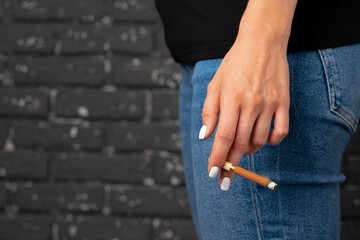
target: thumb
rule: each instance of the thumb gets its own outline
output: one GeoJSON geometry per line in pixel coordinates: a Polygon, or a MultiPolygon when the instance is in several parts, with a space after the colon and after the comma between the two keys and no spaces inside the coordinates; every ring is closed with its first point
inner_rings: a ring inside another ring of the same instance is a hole
{"type": "Polygon", "coordinates": [[[199,133],[199,139],[205,139],[211,136],[215,129],[218,121],[220,109],[220,88],[214,86],[215,81],[211,81],[208,85],[207,90],[207,95],[203,106],[202,113],[202,117],[203,125],[200,130],[199,133]]]}

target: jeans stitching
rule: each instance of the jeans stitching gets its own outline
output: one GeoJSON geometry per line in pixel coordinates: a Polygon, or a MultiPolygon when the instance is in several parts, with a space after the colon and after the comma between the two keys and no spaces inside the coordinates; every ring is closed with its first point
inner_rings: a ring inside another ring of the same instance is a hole
{"type": "Polygon", "coordinates": [[[356,121],[353,117],[349,112],[345,110],[337,104],[336,94],[335,89],[336,91],[336,87],[334,79],[335,71],[333,66],[330,62],[330,57],[328,54],[328,49],[320,50],[319,48],[318,52],[323,66],[323,71],[324,71],[327,84],[328,91],[329,97],[330,111],[334,113],[348,123],[353,132],[355,132],[357,127],[356,121]],[[335,107],[339,108],[340,109],[345,113],[347,114],[344,114],[336,109],[335,107]]]}
{"type": "Polygon", "coordinates": [[[334,56],[327,53],[332,53],[331,49],[327,49],[327,51],[325,51],[326,56],[328,60],[329,65],[331,69],[332,80],[334,95],[334,105],[336,106],[345,112],[346,114],[344,114],[339,111],[335,108],[332,109],[342,116],[343,119],[344,117],[346,121],[350,124],[354,131],[356,128],[353,123],[352,121],[353,119],[355,124],[357,122],[349,112],[344,110],[344,108],[340,107],[339,103],[338,105],[338,99],[336,95],[337,94],[335,80],[337,76],[336,75],[337,71],[336,68],[335,63],[331,63],[330,60],[331,60],[335,61],[334,56]],[[347,114],[349,115],[347,117],[346,113],[347,114]]]}
{"type": "MultiPolygon", "coordinates": [[[[334,104],[346,113],[348,114],[352,121],[353,120],[355,123],[356,121],[356,119],[347,111],[343,108],[337,104],[336,103],[334,104]]],[[[349,120],[350,122],[350,119],[349,120]]]]}
{"type": "MultiPolygon", "coordinates": [[[[330,90],[332,93],[332,104],[336,104],[336,90],[334,78],[334,71],[333,67],[330,63],[330,58],[327,52],[327,50],[324,50],[324,54],[326,58],[326,63],[324,67],[325,71],[326,72],[330,72],[327,74],[329,81],[330,82],[331,82],[330,90]],[[330,71],[327,71],[328,68],[330,68],[330,71]]],[[[332,105],[331,106],[332,108],[332,105]]]]}
{"type": "Polygon", "coordinates": [[[185,66],[190,73],[191,74],[193,74],[194,66],[189,64],[185,64],[185,66]]]}
{"type": "Polygon", "coordinates": [[[318,50],[318,51],[323,67],[326,80],[328,94],[329,100],[330,110],[332,106],[332,96],[331,89],[329,85],[330,83],[328,73],[326,70],[326,66],[325,61],[321,52],[321,50],[318,50]]]}
{"type": "MultiPolygon", "coordinates": [[[[179,92],[179,103],[180,105],[180,100],[183,95],[182,96],[183,90],[184,92],[187,84],[191,89],[192,92],[193,88],[191,82],[192,74],[190,73],[188,68],[186,64],[180,64],[183,68],[184,72],[181,73],[187,75],[186,78],[182,75],[181,79],[185,81],[180,81],[179,92]]],[[[198,231],[200,231],[196,233],[199,238],[198,240],[202,240],[202,231],[200,221],[198,221],[199,216],[197,214],[198,231]]],[[[198,204],[195,188],[194,191],[194,196],[197,210],[199,209],[198,204]]],[[[189,131],[190,137],[190,142],[192,138],[192,133],[191,128],[192,130],[191,123],[190,121],[190,133],[189,131]]],[[[191,145],[190,153],[192,158],[192,150],[193,144],[189,144],[191,145]]],[[[192,110],[190,106],[190,119],[191,121],[192,110]]],[[[192,93],[191,94],[191,103],[193,102],[192,93]]],[[[195,222],[195,220],[193,217],[193,222],[195,222]]],[[[181,114],[181,111],[178,113],[181,114]]],[[[193,179],[195,179],[194,177],[193,175],[193,179]]],[[[195,223],[194,226],[195,228],[195,223]]]]}
{"type": "MultiPolygon", "coordinates": [[[[257,200],[255,190],[255,183],[252,182],[250,183],[251,187],[251,191],[254,203],[256,219],[256,223],[258,230],[259,235],[259,239],[262,240],[264,239],[262,235],[261,224],[260,219],[260,215],[257,200]]],[[[250,155],[249,158],[249,164],[251,171],[254,171],[254,168],[253,155],[250,155]]]]}
{"type": "MultiPolygon", "coordinates": [[[[282,235],[283,239],[287,239],[285,237],[284,227],[283,226],[282,215],[281,208],[282,210],[281,199],[280,191],[278,189],[277,191],[278,200],[279,212],[279,216],[281,227],[282,235]]],[[[276,170],[276,178],[279,179],[280,179],[279,168],[280,152],[280,148],[277,153],[276,170]]]]}

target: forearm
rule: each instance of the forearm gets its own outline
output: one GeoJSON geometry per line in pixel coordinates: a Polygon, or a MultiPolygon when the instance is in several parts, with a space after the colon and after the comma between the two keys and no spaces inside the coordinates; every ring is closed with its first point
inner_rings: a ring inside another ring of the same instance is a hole
{"type": "Polygon", "coordinates": [[[292,21],[296,5],[298,0],[249,0],[247,7],[240,22],[237,40],[244,41],[244,36],[251,39],[251,36],[257,37],[255,36],[261,37],[263,41],[270,42],[273,44],[279,44],[283,50],[285,50],[289,39],[292,21]]]}

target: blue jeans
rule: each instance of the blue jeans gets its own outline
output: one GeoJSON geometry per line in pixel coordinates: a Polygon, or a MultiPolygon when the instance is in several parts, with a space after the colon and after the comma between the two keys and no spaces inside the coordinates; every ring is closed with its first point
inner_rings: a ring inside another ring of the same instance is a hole
{"type": "MultiPolygon", "coordinates": [[[[209,178],[207,168],[215,133],[209,139],[199,140],[198,136],[202,123],[201,113],[207,93],[207,86],[222,62],[222,58],[202,60],[193,65],[182,64],[182,77],[180,85],[179,106],[182,153],[186,184],[194,224],[200,240],[235,239],[257,240],[268,239],[281,239],[302,240],[306,239],[335,240],[340,239],[340,203],[339,184],[347,178],[341,171],[341,162],[344,151],[350,137],[356,130],[360,113],[360,43],[314,51],[287,53],[290,76],[290,86],[289,133],[280,144],[274,146],[267,144],[252,155],[245,155],[241,160],[239,166],[272,180],[280,185],[277,190],[273,191],[239,176],[235,175],[228,191],[222,191],[218,184],[218,177],[214,179],[209,178]]],[[[270,132],[274,129],[272,121],[270,132]]]]}

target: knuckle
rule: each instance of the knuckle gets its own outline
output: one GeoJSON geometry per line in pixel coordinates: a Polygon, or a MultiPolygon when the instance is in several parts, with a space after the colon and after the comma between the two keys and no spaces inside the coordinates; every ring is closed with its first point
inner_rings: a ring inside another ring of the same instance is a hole
{"type": "Polygon", "coordinates": [[[261,107],[263,106],[265,101],[264,100],[259,94],[251,94],[253,95],[249,96],[248,97],[249,100],[247,102],[249,103],[250,107],[255,108],[261,107]]]}
{"type": "Polygon", "coordinates": [[[279,98],[278,96],[279,102],[284,103],[286,103],[290,101],[290,95],[288,94],[280,94],[279,98]]]}
{"type": "Polygon", "coordinates": [[[224,128],[223,128],[219,130],[218,135],[218,136],[222,141],[227,142],[232,142],[233,140],[233,135],[230,129],[224,128]]]}
{"type": "Polygon", "coordinates": [[[242,154],[246,155],[250,155],[256,152],[258,150],[254,149],[250,149],[248,150],[244,150],[246,151],[242,154]]]}
{"type": "Polygon", "coordinates": [[[281,106],[279,105],[285,106],[289,106],[290,104],[290,97],[288,96],[280,95],[277,100],[277,106],[281,106]]]}
{"type": "Polygon", "coordinates": [[[288,129],[280,129],[278,130],[277,130],[275,135],[280,138],[287,136],[288,132],[288,129]]]}
{"type": "Polygon", "coordinates": [[[258,146],[263,146],[265,145],[267,141],[267,137],[265,136],[258,136],[260,137],[256,137],[253,142],[255,146],[260,147],[258,146]]]}
{"type": "Polygon", "coordinates": [[[274,109],[278,106],[279,102],[278,99],[272,98],[270,100],[269,98],[266,102],[267,107],[272,108],[270,109],[274,109]]]}
{"type": "Polygon", "coordinates": [[[253,104],[256,106],[260,106],[264,104],[264,98],[258,94],[256,94],[253,98],[253,104]]]}
{"type": "Polygon", "coordinates": [[[250,155],[256,152],[253,150],[246,150],[244,153],[244,155],[250,155]]]}
{"type": "Polygon", "coordinates": [[[236,151],[241,152],[243,153],[246,149],[247,144],[246,143],[245,139],[238,139],[240,140],[235,141],[232,146],[232,149],[236,151]]]}
{"type": "Polygon", "coordinates": [[[204,104],[202,112],[202,118],[206,118],[212,115],[212,113],[211,115],[212,111],[208,106],[207,104],[204,104]]]}
{"type": "Polygon", "coordinates": [[[240,104],[242,100],[242,98],[243,98],[241,93],[237,93],[233,94],[230,98],[230,102],[234,103],[235,104],[240,104]]]}
{"type": "Polygon", "coordinates": [[[222,156],[217,151],[213,151],[210,158],[209,165],[210,166],[218,166],[222,165],[223,161],[224,161],[222,156]]]}

